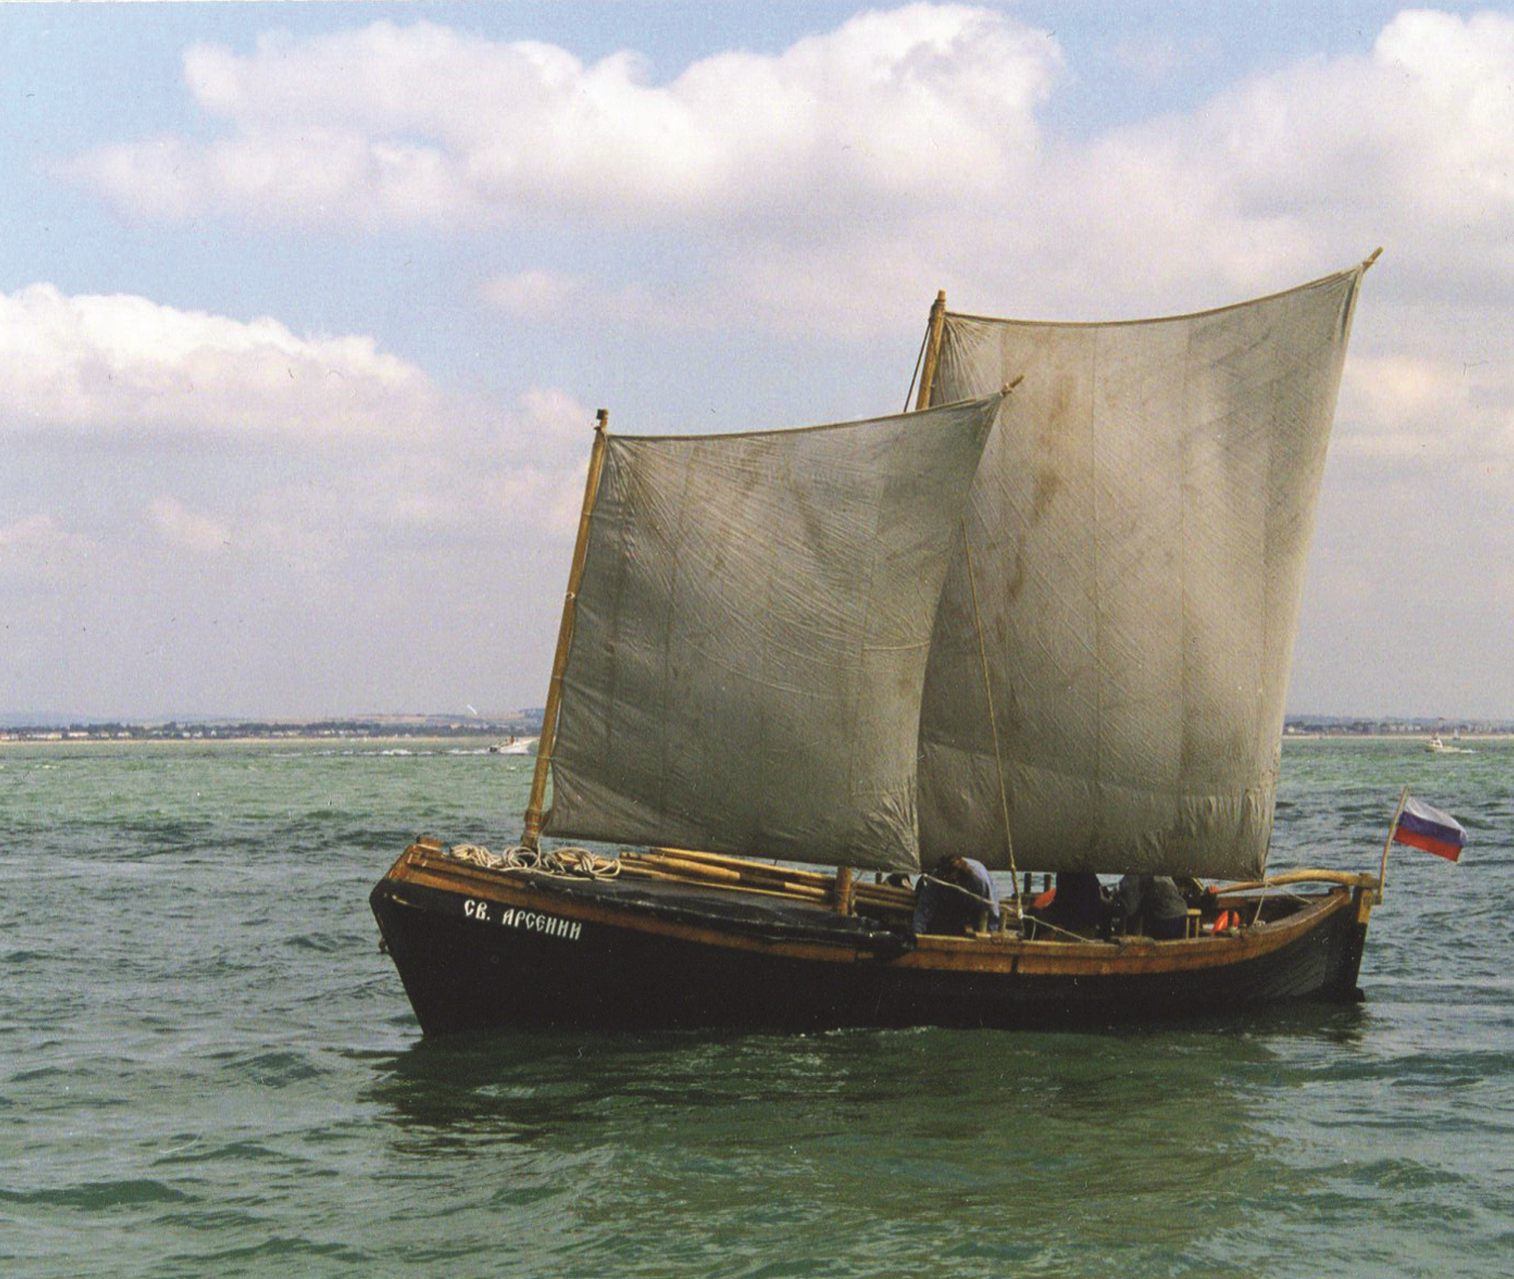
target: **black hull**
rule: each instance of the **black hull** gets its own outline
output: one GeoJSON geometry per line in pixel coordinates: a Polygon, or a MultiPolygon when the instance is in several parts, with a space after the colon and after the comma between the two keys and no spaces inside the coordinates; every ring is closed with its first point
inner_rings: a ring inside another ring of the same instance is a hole
{"type": "Polygon", "coordinates": [[[906,937],[813,906],[667,883],[577,880],[532,873],[483,871],[413,848],[374,890],[369,900],[425,1034],[514,1025],[581,1025],[606,1028],[760,1027],[811,1030],[853,1026],[1080,1027],[1166,1020],[1294,999],[1354,1000],[1370,902],[1360,889],[1322,894],[1289,919],[1251,929],[1240,937],[1176,942],[1080,943],[906,937]]]}

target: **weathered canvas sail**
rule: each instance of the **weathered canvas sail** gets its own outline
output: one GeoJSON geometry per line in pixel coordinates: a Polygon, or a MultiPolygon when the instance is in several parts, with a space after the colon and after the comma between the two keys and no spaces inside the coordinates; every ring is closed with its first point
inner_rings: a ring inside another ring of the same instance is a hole
{"type": "MultiPolygon", "coordinates": [[[[1128,323],[1080,324],[1029,323],[947,314],[932,399],[940,402],[980,393],[1022,373],[1025,382],[1001,413],[971,492],[968,526],[1003,750],[1016,862],[1021,869],[1252,876],[1263,870],[1270,835],[1283,711],[1313,515],[1361,267],[1267,298],[1196,315],[1128,323]]],[[[960,558],[948,578],[931,650],[921,724],[921,856],[962,851],[1001,868],[1008,863],[968,578],[960,558]]]]}
{"type": "Polygon", "coordinates": [[[553,802],[545,828],[548,833],[882,869],[917,868],[916,749],[921,693],[932,625],[949,563],[958,550],[966,495],[1003,393],[927,412],[806,430],[700,437],[609,438],[589,532],[552,758],[553,802]]]}

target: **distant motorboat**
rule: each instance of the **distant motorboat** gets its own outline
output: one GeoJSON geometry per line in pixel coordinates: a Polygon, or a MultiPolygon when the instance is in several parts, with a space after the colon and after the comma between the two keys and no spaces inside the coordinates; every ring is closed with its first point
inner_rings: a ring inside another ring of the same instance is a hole
{"type": "Polygon", "coordinates": [[[1472,753],[1469,749],[1454,743],[1460,740],[1454,738],[1452,743],[1447,743],[1437,731],[1424,745],[1424,750],[1429,753],[1440,754],[1451,754],[1472,753]]]}
{"type": "Polygon", "coordinates": [[[516,738],[512,736],[508,742],[492,744],[488,749],[488,753],[518,756],[525,756],[533,753],[539,739],[535,737],[516,738]]]}

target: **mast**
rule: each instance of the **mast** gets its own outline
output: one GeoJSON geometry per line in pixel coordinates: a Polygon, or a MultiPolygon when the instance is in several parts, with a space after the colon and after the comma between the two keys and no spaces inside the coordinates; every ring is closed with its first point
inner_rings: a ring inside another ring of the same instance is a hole
{"type": "Polygon", "coordinates": [[[915,407],[916,412],[930,407],[930,400],[939,355],[945,315],[946,293],[940,289],[929,313],[927,346],[921,373],[919,392],[915,407]]]}
{"type": "MultiPolygon", "coordinates": [[[[994,707],[993,692],[979,608],[976,581],[973,570],[965,520],[961,524],[963,554],[969,583],[989,720],[994,751],[1000,806],[1009,871],[1017,918],[1024,919],[1011,833],[1003,759],[994,707]]],[[[929,314],[927,344],[923,360],[916,412],[929,407],[940,352],[944,323],[946,296],[944,289],[939,291],[929,314]]],[[[1017,376],[1002,388],[1007,396],[1024,378],[1017,376]]]]}
{"type": "MultiPolygon", "coordinates": [[[[919,393],[915,406],[916,412],[928,408],[944,321],[945,291],[940,289],[929,314],[927,343],[922,366],[919,393]]],[[[850,914],[853,906],[854,876],[851,866],[837,866],[831,893],[833,909],[840,914],[850,914]]]]}
{"type": "Polygon", "coordinates": [[[521,846],[533,850],[537,848],[543,821],[542,807],[556,729],[562,680],[574,627],[576,598],[584,568],[590,522],[602,470],[607,430],[608,410],[601,407],[597,412],[583,504],[570,571],[551,674],[531,791],[524,818],[521,846]]]}
{"type": "MultiPolygon", "coordinates": [[[[921,365],[921,380],[914,410],[921,411],[928,408],[939,353],[940,341],[943,328],[946,296],[944,290],[939,290],[929,314],[926,344],[921,365]]],[[[851,914],[853,895],[853,872],[850,866],[837,867],[832,889],[832,908],[838,913],[851,914]]]]}

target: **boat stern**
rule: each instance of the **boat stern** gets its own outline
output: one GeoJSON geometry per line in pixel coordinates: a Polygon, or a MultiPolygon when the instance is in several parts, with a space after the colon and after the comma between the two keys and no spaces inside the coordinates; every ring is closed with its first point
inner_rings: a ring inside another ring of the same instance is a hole
{"type": "Polygon", "coordinates": [[[1350,908],[1341,914],[1336,930],[1330,976],[1322,995],[1326,998],[1341,1002],[1362,1002],[1366,995],[1358,984],[1360,967],[1364,953],[1371,912],[1378,900],[1378,889],[1372,885],[1360,883],[1349,890],[1351,897],[1350,908]]]}

